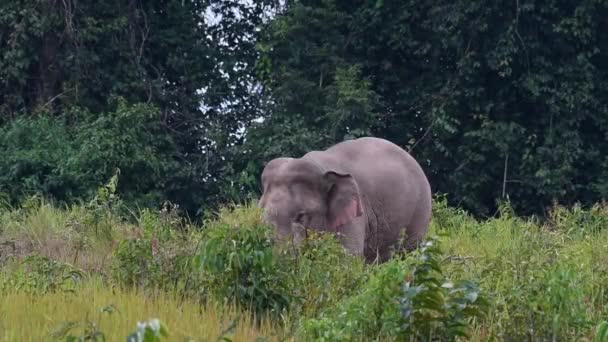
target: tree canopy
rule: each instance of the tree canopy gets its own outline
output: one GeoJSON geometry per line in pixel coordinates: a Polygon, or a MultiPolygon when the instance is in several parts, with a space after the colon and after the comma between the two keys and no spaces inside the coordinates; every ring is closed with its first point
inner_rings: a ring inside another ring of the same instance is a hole
{"type": "Polygon", "coordinates": [[[354,136],[371,134],[386,138],[408,149],[423,164],[435,191],[448,193],[451,203],[461,205],[479,214],[492,214],[497,200],[508,196],[516,208],[527,214],[540,212],[552,202],[595,201],[606,197],[608,98],[606,93],[608,45],[605,34],[608,2],[604,1],[584,1],[576,3],[561,1],[520,1],[489,4],[478,1],[298,1],[269,24],[260,43],[262,54],[257,68],[277,105],[259,136],[270,146],[280,146],[280,151],[264,149],[272,154],[297,153],[354,136]],[[308,127],[312,133],[305,133],[297,127],[308,127]]]}
{"type": "Polygon", "coordinates": [[[5,145],[0,189],[16,199],[30,192],[41,192],[65,202],[86,196],[117,168],[121,168],[121,191],[135,199],[149,198],[154,192],[153,201],[168,199],[181,204],[190,212],[219,201],[224,191],[217,177],[221,174],[231,177],[228,158],[242,138],[234,134],[252,119],[259,116],[260,97],[250,92],[254,69],[240,66],[255,64],[255,31],[273,5],[271,1],[258,1],[250,4],[239,1],[71,1],[24,0],[3,2],[0,7],[0,105],[5,145]],[[72,178],[66,176],[69,165],[75,165],[72,178]],[[21,135],[24,139],[13,145],[15,135],[21,135]],[[117,99],[124,105],[117,110],[117,99]]]}
{"type": "Polygon", "coordinates": [[[436,193],[447,193],[449,201],[480,215],[493,215],[499,199],[507,198],[521,214],[541,213],[552,201],[593,203],[608,195],[608,37],[608,1],[519,1],[488,3],[477,1],[368,1],[320,0],[288,1],[141,1],[71,1],[23,0],[0,3],[0,188],[13,202],[30,192],[40,192],[66,202],[86,197],[117,168],[121,168],[120,189],[133,204],[156,205],[165,199],[176,202],[192,214],[228,201],[238,201],[259,193],[259,174],[266,160],[281,155],[297,156],[313,149],[322,149],[341,140],[370,135],[386,138],[405,148],[422,164],[436,193]]]}

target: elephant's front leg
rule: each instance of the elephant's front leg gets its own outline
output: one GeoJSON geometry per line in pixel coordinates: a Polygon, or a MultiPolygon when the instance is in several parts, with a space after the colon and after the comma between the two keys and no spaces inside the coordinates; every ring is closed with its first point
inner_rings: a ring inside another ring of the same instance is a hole
{"type": "Polygon", "coordinates": [[[363,256],[364,252],[366,225],[367,222],[364,215],[356,218],[354,220],[347,224],[339,228],[338,233],[338,239],[340,242],[351,254],[359,256],[363,256]]]}

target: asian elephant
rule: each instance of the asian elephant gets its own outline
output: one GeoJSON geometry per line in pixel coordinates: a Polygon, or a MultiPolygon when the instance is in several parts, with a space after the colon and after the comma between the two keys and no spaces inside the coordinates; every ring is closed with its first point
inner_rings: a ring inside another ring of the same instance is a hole
{"type": "Polygon", "coordinates": [[[264,221],[275,227],[278,238],[292,238],[297,245],[307,236],[308,229],[337,233],[339,241],[350,253],[364,257],[367,262],[384,262],[390,258],[392,247],[398,247],[396,243],[404,237],[406,251],[414,250],[427,231],[431,215],[431,191],[429,183],[421,167],[411,155],[393,143],[380,138],[364,137],[339,143],[323,151],[312,151],[299,158],[282,157],[271,160],[265,166],[261,176],[263,192],[257,204],[264,210],[264,221]],[[400,234],[405,231],[405,236],[400,234]]]}

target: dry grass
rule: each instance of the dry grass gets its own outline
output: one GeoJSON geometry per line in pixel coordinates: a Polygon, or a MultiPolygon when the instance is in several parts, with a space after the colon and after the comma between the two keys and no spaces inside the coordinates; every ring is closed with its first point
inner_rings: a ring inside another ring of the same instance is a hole
{"type": "Polygon", "coordinates": [[[11,257],[18,258],[33,254],[44,256],[54,260],[70,264],[86,272],[102,272],[106,267],[116,242],[138,227],[122,223],[119,218],[108,215],[99,220],[100,223],[92,224],[89,219],[90,212],[81,205],[77,205],[67,208],[58,208],[46,200],[34,197],[28,205],[22,208],[0,211],[0,265],[11,257]]]}
{"type": "Polygon", "coordinates": [[[87,320],[97,323],[100,331],[104,333],[107,341],[122,341],[137,327],[137,322],[155,318],[159,319],[168,327],[170,341],[182,341],[188,338],[199,340],[216,340],[235,318],[237,323],[232,334],[227,334],[235,341],[253,341],[262,335],[270,340],[277,340],[276,329],[268,321],[264,321],[258,326],[252,322],[250,316],[234,307],[222,307],[218,305],[201,306],[193,302],[185,302],[165,293],[145,293],[134,290],[121,290],[104,287],[97,281],[86,282],[76,293],[53,293],[42,295],[22,293],[9,293],[0,298],[0,341],[34,341],[53,340],[52,334],[68,322],[76,322],[80,324],[70,332],[76,336],[82,334],[87,320]],[[101,309],[111,305],[117,310],[111,314],[101,312],[101,309]]]}

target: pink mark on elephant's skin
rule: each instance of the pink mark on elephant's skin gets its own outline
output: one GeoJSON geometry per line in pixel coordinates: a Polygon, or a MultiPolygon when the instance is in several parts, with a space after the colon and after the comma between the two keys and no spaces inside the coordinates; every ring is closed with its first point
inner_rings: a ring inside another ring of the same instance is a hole
{"type": "Polygon", "coordinates": [[[337,231],[339,227],[353,221],[351,220],[362,215],[362,211],[360,201],[358,197],[353,197],[342,213],[336,217],[333,221],[329,222],[328,225],[330,231],[337,231]]]}

